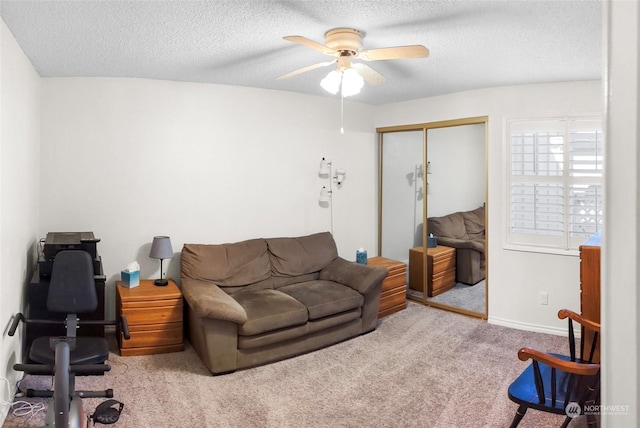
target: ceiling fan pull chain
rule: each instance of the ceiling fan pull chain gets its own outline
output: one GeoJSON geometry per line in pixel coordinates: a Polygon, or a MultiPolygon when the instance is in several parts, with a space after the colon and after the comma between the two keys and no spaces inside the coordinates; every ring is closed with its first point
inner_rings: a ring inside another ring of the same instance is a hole
{"type": "Polygon", "coordinates": [[[341,123],[340,132],[343,136],[344,134],[344,95],[342,90],[341,93],[341,123]]]}

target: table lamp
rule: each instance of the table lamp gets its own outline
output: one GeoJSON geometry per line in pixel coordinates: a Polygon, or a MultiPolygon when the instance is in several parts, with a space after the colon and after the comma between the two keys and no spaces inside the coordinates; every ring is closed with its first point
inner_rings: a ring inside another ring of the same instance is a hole
{"type": "Polygon", "coordinates": [[[162,266],[164,258],[165,259],[173,257],[173,252],[170,239],[168,236],[157,236],[153,238],[153,240],[149,255],[150,258],[160,259],[160,278],[155,280],[154,283],[157,286],[165,286],[169,283],[167,280],[162,278],[163,274],[162,266]]]}

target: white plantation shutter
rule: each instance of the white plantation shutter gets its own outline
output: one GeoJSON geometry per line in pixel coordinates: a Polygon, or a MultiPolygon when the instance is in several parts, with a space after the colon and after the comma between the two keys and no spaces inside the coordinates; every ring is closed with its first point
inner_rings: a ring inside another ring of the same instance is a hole
{"type": "Polygon", "coordinates": [[[509,244],[530,245],[563,249],[573,249],[602,227],[603,206],[602,201],[603,136],[599,119],[555,119],[542,121],[509,121],[508,128],[510,159],[509,173],[510,211],[509,244]]]}
{"type": "Polygon", "coordinates": [[[568,197],[569,217],[568,225],[569,233],[569,246],[575,248],[587,238],[603,227],[603,184],[604,140],[600,121],[586,120],[572,120],[568,122],[569,132],[569,172],[571,179],[568,197]]]}

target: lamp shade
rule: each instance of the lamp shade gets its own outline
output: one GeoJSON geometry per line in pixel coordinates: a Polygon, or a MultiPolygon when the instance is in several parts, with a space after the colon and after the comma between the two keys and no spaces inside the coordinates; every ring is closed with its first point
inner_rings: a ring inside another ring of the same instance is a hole
{"type": "Polygon", "coordinates": [[[157,236],[153,238],[153,240],[149,255],[150,258],[161,259],[167,259],[173,257],[173,251],[170,239],[168,236],[157,236]]]}
{"type": "Polygon", "coordinates": [[[330,195],[328,190],[323,186],[320,193],[319,202],[320,202],[324,203],[329,201],[330,199],[330,195]]]}
{"type": "Polygon", "coordinates": [[[319,176],[323,177],[327,177],[329,176],[331,171],[330,170],[329,162],[326,161],[323,157],[320,164],[319,172],[319,176]]]}

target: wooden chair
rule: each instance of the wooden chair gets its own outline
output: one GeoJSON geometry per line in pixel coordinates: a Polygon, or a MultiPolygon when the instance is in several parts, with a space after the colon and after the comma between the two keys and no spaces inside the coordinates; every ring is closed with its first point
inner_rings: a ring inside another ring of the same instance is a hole
{"type": "MultiPolygon", "coordinates": [[[[593,361],[596,351],[600,325],[584,318],[572,311],[564,309],[557,312],[560,319],[568,319],[569,339],[569,356],[551,353],[549,354],[524,347],[518,351],[518,358],[523,361],[532,360],[532,362],[508,388],[508,397],[520,405],[511,424],[512,428],[517,426],[529,408],[567,416],[561,427],[566,428],[572,418],[578,416],[586,404],[599,404],[599,390],[600,368],[599,361],[593,361]],[[576,351],[573,321],[579,323],[581,327],[580,356],[576,359],[576,351]],[[584,350],[587,335],[592,339],[590,349],[584,350]]],[[[587,424],[595,426],[597,422],[594,415],[587,414],[587,424]]]]}

